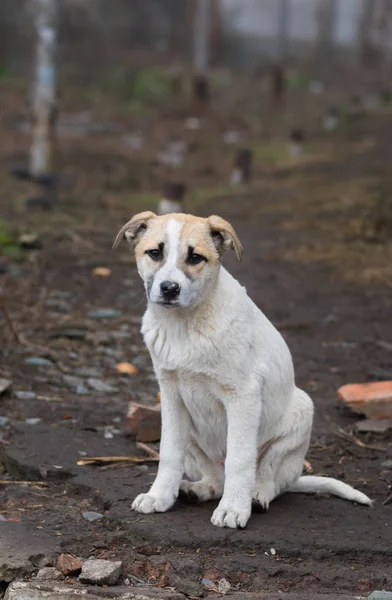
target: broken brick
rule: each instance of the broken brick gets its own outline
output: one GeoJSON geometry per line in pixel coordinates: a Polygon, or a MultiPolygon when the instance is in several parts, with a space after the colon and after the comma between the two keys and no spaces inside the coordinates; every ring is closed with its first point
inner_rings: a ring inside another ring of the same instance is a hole
{"type": "Polygon", "coordinates": [[[359,384],[348,384],[343,386],[338,389],[338,397],[354,412],[366,415],[369,419],[388,419],[392,418],[392,381],[375,382],[359,384]]]}
{"type": "Polygon", "coordinates": [[[82,562],[71,555],[67,554],[63,554],[58,557],[56,566],[57,570],[61,572],[65,576],[71,575],[75,575],[80,573],[82,569],[82,562]]]}
{"type": "Polygon", "coordinates": [[[161,434],[161,412],[160,405],[152,406],[148,406],[136,403],[137,402],[130,402],[128,413],[128,418],[132,431],[135,436],[137,441],[144,442],[155,442],[160,440],[161,434]]]}

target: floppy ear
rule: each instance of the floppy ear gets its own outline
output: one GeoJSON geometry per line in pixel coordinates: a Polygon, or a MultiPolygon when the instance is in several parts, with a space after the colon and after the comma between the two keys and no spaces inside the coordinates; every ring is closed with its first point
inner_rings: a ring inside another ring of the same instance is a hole
{"type": "Polygon", "coordinates": [[[113,249],[117,248],[123,239],[125,239],[130,243],[135,242],[138,235],[143,230],[147,228],[147,222],[152,218],[156,217],[156,214],[150,211],[146,211],[136,215],[128,222],[121,228],[117,235],[113,244],[113,249]]]}
{"type": "Polygon", "coordinates": [[[219,252],[222,253],[230,249],[235,250],[238,260],[242,260],[243,248],[241,243],[233,227],[225,220],[218,216],[211,216],[206,220],[209,226],[216,246],[219,252]]]}

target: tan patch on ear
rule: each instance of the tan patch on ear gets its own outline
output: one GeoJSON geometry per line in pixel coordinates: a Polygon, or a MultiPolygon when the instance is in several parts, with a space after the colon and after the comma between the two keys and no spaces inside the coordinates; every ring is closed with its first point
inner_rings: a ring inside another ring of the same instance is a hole
{"type": "Polygon", "coordinates": [[[145,229],[149,220],[157,216],[152,211],[146,211],[136,215],[128,222],[121,228],[117,235],[113,244],[113,249],[117,248],[123,239],[125,239],[129,242],[133,242],[142,229],[145,229]]]}
{"type": "Polygon", "coordinates": [[[241,243],[232,225],[220,217],[214,215],[207,218],[207,224],[209,225],[211,232],[215,232],[221,235],[222,239],[222,247],[224,251],[231,249],[235,250],[238,260],[242,260],[243,248],[241,243]]]}

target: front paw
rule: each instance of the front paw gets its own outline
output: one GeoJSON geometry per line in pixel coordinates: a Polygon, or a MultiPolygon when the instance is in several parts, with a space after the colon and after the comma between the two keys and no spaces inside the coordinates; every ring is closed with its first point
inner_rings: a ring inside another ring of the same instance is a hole
{"type": "Polygon", "coordinates": [[[227,527],[235,529],[240,528],[245,528],[248,521],[251,513],[251,509],[243,508],[237,508],[221,507],[221,503],[214,512],[211,519],[212,524],[219,527],[227,527]]]}
{"type": "Polygon", "coordinates": [[[145,493],[137,496],[132,505],[132,509],[137,512],[141,513],[148,514],[156,512],[165,512],[169,510],[173,505],[176,499],[176,496],[169,496],[153,495],[149,493],[145,493]]]}

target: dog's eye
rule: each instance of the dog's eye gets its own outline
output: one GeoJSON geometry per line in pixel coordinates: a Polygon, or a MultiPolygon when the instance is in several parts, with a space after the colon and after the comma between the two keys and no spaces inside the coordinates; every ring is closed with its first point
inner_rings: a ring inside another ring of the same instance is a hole
{"type": "Polygon", "coordinates": [[[158,261],[161,259],[162,255],[162,253],[160,249],[154,249],[146,251],[146,255],[147,253],[154,261],[158,261]]]}
{"type": "Polygon", "coordinates": [[[195,265],[200,264],[202,261],[206,261],[206,258],[198,254],[194,253],[192,253],[189,257],[188,261],[190,265],[195,265]]]}

